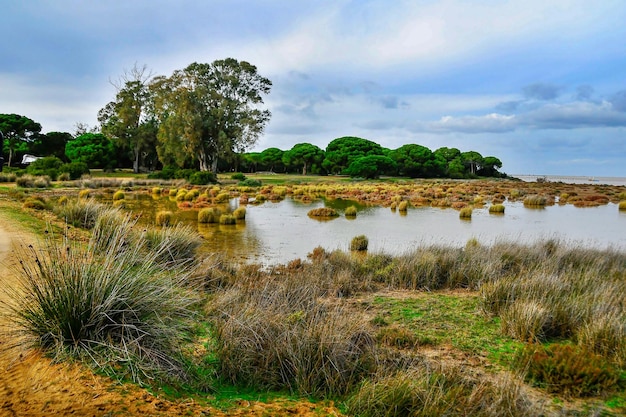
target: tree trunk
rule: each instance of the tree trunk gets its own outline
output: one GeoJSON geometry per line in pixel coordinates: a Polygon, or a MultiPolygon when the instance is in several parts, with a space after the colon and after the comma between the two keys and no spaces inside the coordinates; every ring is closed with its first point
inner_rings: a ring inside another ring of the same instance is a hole
{"type": "Polygon", "coordinates": [[[208,157],[204,151],[203,151],[198,154],[199,163],[199,167],[200,171],[209,171],[210,169],[208,159],[208,157]]]}
{"type": "Polygon", "coordinates": [[[9,148],[9,152],[8,167],[11,167],[12,160],[13,154],[13,150],[10,146],[9,148]]]}
{"type": "Polygon", "coordinates": [[[136,146],[134,150],[133,172],[136,174],[139,173],[139,165],[140,153],[139,146],[136,146]]]}
{"type": "Polygon", "coordinates": [[[304,163],[303,166],[302,175],[307,175],[307,163],[304,163]]]}

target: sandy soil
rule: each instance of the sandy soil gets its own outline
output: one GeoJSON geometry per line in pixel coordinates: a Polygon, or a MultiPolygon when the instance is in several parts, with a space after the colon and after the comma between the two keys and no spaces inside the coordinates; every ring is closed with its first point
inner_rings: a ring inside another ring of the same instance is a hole
{"type": "MultiPolygon", "coordinates": [[[[111,380],[94,374],[89,370],[77,365],[55,364],[37,352],[7,349],[6,335],[1,335],[0,340],[0,416],[168,416],[178,415],[195,416],[227,416],[296,415],[307,416],[340,415],[336,408],[312,404],[306,401],[297,403],[278,401],[270,404],[242,401],[237,408],[226,413],[200,404],[191,399],[174,402],[157,397],[144,390],[132,385],[121,385],[111,380]]],[[[15,275],[13,267],[16,261],[14,251],[15,245],[31,243],[35,239],[9,223],[0,210],[0,287],[15,285],[15,275]]],[[[0,326],[11,326],[6,319],[0,318],[0,326]]],[[[7,297],[1,290],[0,297],[7,297]]]]}

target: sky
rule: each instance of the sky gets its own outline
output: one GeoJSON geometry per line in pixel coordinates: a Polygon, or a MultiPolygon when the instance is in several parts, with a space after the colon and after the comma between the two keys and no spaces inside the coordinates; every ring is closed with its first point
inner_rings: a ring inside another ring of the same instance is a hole
{"type": "Polygon", "coordinates": [[[167,75],[194,62],[208,63],[229,57],[254,64],[262,75],[274,83],[263,103],[273,114],[253,151],[274,147],[287,150],[297,143],[308,142],[324,148],[335,138],[355,135],[394,149],[406,144],[419,144],[434,150],[444,146],[500,158],[507,174],[609,176],[626,177],[626,2],[622,0],[328,0],[132,0],[0,0],[0,113],[18,113],[41,123],[43,132],[62,131],[73,133],[78,123],[96,126],[98,111],[115,98],[115,82],[135,66],[145,66],[155,75],[167,75]]]}

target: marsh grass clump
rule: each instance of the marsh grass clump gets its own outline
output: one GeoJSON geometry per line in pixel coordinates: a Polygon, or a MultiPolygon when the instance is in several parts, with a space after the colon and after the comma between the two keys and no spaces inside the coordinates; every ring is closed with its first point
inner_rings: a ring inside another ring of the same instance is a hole
{"type": "Polygon", "coordinates": [[[461,209],[459,213],[459,217],[462,219],[466,219],[467,220],[471,219],[473,210],[471,207],[465,207],[461,209]]]}
{"type": "Polygon", "coordinates": [[[161,227],[170,226],[173,222],[174,215],[171,211],[167,211],[164,210],[157,212],[155,218],[155,224],[158,226],[163,226],[161,227]]]}
{"type": "Polygon", "coordinates": [[[125,198],[125,194],[123,190],[119,190],[114,193],[112,198],[114,202],[115,201],[124,200],[125,198]]]}
{"type": "Polygon", "coordinates": [[[149,229],[142,233],[138,239],[139,245],[143,246],[149,251],[154,253],[154,261],[158,263],[161,267],[168,268],[189,264],[195,259],[197,250],[201,243],[201,241],[197,233],[189,227],[181,224],[176,224],[175,226],[164,228],[157,230],[153,229],[149,229]]]}
{"type": "Polygon", "coordinates": [[[398,211],[403,212],[407,212],[408,210],[408,201],[404,200],[402,201],[400,201],[397,206],[398,211]]]}
{"type": "Polygon", "coordinates": [[[16,182],[17,176],[15,173],[4,173],[0,172],[0,183],[16,182]]]}
{"type": "Polygon", "coordinates": [[[545,196],[539,195],[529,195],[524,198],[523,202],[524,206],[529,207],[542,207],[546,206],[547,202],[547,198],[545,196]]]}
{"type": "Polygon", "coordinates": [[[193,315],[189,307],[196,300],[192,292],[184,288],[189,274],[180,268],[174,275],[161,268],[155,260],[155,253],[146,251],[139,245],[128,245],[125,226],[110,230],[109,234],[94,234],[86,248],[83,244],[49,237],[41,248],[27,247],[18,252],[20,263],[17,286],[6,289],[10,296],[9,313],[17,327],[11,336],[16,345],[40,348],[60,360],[70,358],[82,360],[104,371],[115,368],[118,375],[122,369],[127,372],[126,377],[136,381],[156,377],[170,378],[184,375],[184,370],[179,353],[188,319],[193,315]]]}
{"type": "Polygon", "coordinates": [[[83,189],[79,191],[78,196],[78,197],[82,199],[86,199],[90,197],[91,191],[92,190],[87,189],[83,189]]]}
{"type": "Polygon", "coordinates": [[[360,235],[353,238],[352,239],[350,245],[350,250],[353,251],[367,251],[369,242],[368,238],[364,235],[360,235]]]}
{"type": "Polygon", "coordinates": [[[71,201],[66,204],[56,205],[52,208],[55,215],[69,224],[86,229],[92,229],[94,226],[99,216],[103,213],[111,209],[104,205],[91,200],[77,200],[75,201],[71,201]]]}
{"type": "Polygon", "coordinates": [[[241,206],[234,210],[232,214],[235,219],[238,220],[245,220],[246,214],[246,208],[242,206],[241,206]]]}
{"type": "Polygon", "coordinates": [[[345,209],[345,217],[355,218],[357,215],[357,208],[354,206],[350,206],[345,209]]]}
{"type": "Polygon", "coordinates": [[[211,307],[215,321],[217,345],[216,354],[219,360],[219,372],[227,381],[257,388],[287,390],[301,395],[330,396],[342,396],[355,389],[363,378],[371,374],[375,368],[376,346],[365,322],[349,314],[339,305],[330,305],[320,300],[321,288],[309,282],[307,272],[296,272],[277,279],[269,276],[245,280],[216,298],[211,307]]]}
{"type": "Polygon", "coordinates": [[[620,203],[618,204],[618,208],[621,212],[622,211],[626,210],[626,201],[620,201],[620,203]]]}
{"type": "Polygon", "coordinates": [[[198,223],[219,223],[219,219],[222,213],[220,209],[215,207],[202,208],[198,213],[198,223]]]}
{"type": "Polygon", "coordinates": [[[505,210],[505,206],[502,204],[492,204],[489,208],[489,213],[494,214],[504,214],[505,210]]]}
{"type": "Polygon", "coordinates": [[[226,225],[232,225],[236,224],[236,218],[231,214],[221,214],[219,220],[219,224],[226,225]]]}
{"type": "Polygon", "coordinates": [[[309,217],[319,217],[328,218],[337,217],[339,216],[338,212],[334,209],[330,207],[319,207],[321,208],[316,208],[309,211],[308,214],[309,217]]]}
{"type": "Polygon", "coordinates": [[[29,197],[23,202],[22,206],[23,208],[27,208],[37,210],[47,210],[51,207],[49,203],[42,197],[29,197]]]}

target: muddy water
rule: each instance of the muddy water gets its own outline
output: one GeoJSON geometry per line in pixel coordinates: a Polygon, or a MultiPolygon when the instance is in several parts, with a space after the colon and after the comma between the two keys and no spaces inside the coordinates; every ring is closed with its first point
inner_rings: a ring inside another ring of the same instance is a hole
{"type": "MultiPolygon", "coordinates": [[[[615,247],[626,250],[626,212],[620,212],[615,204],[586,208],[577,208],[571,205],[546,207],[542,209],[529,209],[519,202],[505,202],[505,215],[489,214],[488,207],[474,209],[471,221],[461,220],[457,210],[433,208],[410,208],[405,215],[382,207],[365,206],[352,201],[336,200],[319,200],[308,204],[289,199],[277,203],[269,202],[259,205],[247,205],[246,221],[231,225],[201,224],[196,223],[198,209],[179,210],[172,199],[141,194],[127,195],[126,208],[140,215],[140,222],[152,223],[157,211],[167,209],[176,213],[176,220],[195,228],[204,239],[203,250],[209,252],[223,252],[235,260],[266,264],[285,263],[296,258],[304,259],[317,245],[329,250],[338,249],[347,250],[352,237],[363,234],[369,238],[369,250],[397,254],[405,252],[419,245],[441,244],[461,247],[470,239],[475,238],[487,245],[499,240],[531,243],[539,239],[557,238],[570,244],[597,248],[615,247]],[[307,214],[312,208],[331,206],[343,214],[335,219],[322,221],[310,218],[307,214]],[[359,208],[356,219],[347,219],[342,212],[351,204],[359,208]]],[[[227,213],[238,207],[238,201],[234,199],[220,208],[227,213]]]]}

